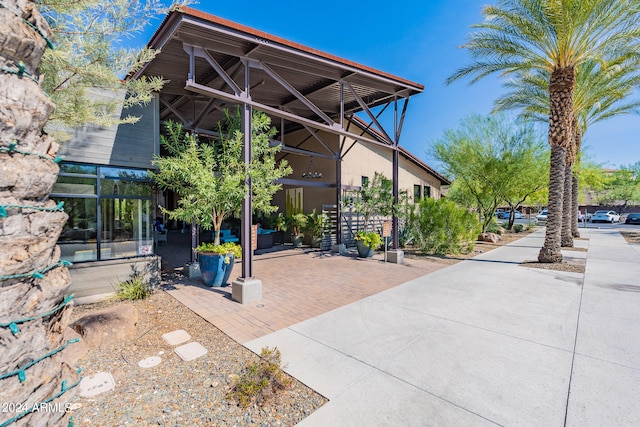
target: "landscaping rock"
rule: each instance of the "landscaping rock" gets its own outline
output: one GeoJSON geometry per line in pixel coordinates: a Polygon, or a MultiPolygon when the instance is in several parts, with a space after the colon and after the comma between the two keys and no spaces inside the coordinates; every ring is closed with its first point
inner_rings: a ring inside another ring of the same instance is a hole
{"type": "Polygon", "coordinates": [[[478,236],[478,240],[481,241],[487,242],[496,243],[503,240],[502,236],[498,235],[500,234],[487,232],[488,233],[482,233],[478,236]]]}
{"type": "Polygon", "coordinates": [[[94,349],[103,347],[107,347],[121,341],[133,338],[136,325],[138,321],[138,311],[131,303],[124,303],[81,318],[71,325],[74,330],[79,333],[86,344],[90,349],[94,349]]]}
{"type": "Polygon", "coordinates": [[[76,338],[80,338],[80,341],[71,344],[64,349],[62,353],[64,361],[71,367],[76,367],[78,361],[84,358],[88,355],[89,348],[78,332],[70,327],[67,327],[64,332],[64,341],[66,342],[72,339],[76,338]]]}

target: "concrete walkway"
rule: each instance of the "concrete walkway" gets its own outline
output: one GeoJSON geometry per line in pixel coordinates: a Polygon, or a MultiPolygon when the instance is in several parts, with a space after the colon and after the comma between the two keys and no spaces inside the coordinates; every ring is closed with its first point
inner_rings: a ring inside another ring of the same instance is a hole
{"type": "Polygon", "coordinates": [[[576,245],[589,251],[564,251],[567,260],[586,263],[586,274],[527,268],[518,263],[536,259],[544,237],[544,229],[503,247],[437,271],[246,343],[247,347],[258,353],[263,346],[279,347],[290,374],[328,398],[329,402],[298,425],[303,426],[480,426],[484,425],[527,426],[639,426],[640,418],[640,252],[613,230],[581,229],[584,240],[576,240],[576,245]]]}

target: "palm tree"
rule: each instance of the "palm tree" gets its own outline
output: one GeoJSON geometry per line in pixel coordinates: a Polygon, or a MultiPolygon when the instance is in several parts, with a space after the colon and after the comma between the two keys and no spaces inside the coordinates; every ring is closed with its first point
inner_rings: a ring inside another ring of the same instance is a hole
{"type": "MultiPolygon", "coordinates": [[[[578,178],[572,168],[579,162],[582,140],[588,128],[594,123],[623,114],[637,113],[640,106],[640,100],[628,100],[640,83],[640,72],[631,60],[604,70],[599,62],[589,61],[577,66],[573,110],[575,118],[572,122],[574,143],[566,158],[564,198],[563,199],[563,219],[561,241],[563,247],[573,247],[573,237],[579,237],[577,216],[578,206],[578,178]]],[[[548,73],[541,71],[534,73],[526,73],[504,84],[510,91],[496,100],[494,112],[510,109],[521,109],[520,117],[526,120],[547,122],[549,116],[548,73]]]]}
{"type": "Polygon", "coordinates": [[[457,71],[448,79],[447,84],[473,74],[472,83],[498,71],[504,76],[517,76],[522,73],[540,71],[548,73],[549,117],[548,139],[551,149],[549,195],[549,211],[545,241],[538,257],[539,262],[558,262],[562,260],[561,241],[565,164],[568,149],[574,142],[572,123],[574,119],[573,109],[576,80],[576,68],[587,61],[598,61],[605,69],[610,64],[622,63],[621,58],[628,58],[636,55],[640,30],[640,0],[501,0],[497,6],[488,6],[483,9],[485,22],[472,26],[480,30],[470,35],[470,39],[463,47],[468,49],[474,60],[472,64],[457,71]]]}
{"type": "Polygon", "coordinates": [[[51,33],[47,24],[30,1],[3,1],[0,11],[0,91],[0,159],[3,168],[0,183],[0,324],[0,401],[20,405],[20,410],[0,413],[0,424],[33,425],[67,425],[69,421],[64,406],[72,397],[78,374],[62,361],[62,351],[66,346],[63,334],[70,315],[70,307],[64,297],[70,280],[66,265],[60,261],[56,243],[68,216],[48,196],[60,170],[54,160],[58,145],[41,130],[55,107],[40,87],[37,69],[51,33]],[[55,404],[59,410],[28,411],[36,405],[55,404]]]}

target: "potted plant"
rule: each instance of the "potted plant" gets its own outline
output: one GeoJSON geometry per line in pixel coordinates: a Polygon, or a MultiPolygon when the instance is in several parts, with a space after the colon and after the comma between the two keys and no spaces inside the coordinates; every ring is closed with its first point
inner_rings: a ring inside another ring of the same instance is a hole
{"type": "Polygon", "coordinates": [[[382,238],[377,232],[360,230],[356,233],[354,239],[355,237],[359,257],[365,258],[372,257],[375,249],[379,247],[382,243],[382,238]]]}
{"type": "Polygon", "coordinates": [[[292,243],[294,247],[300,247],[303,242],[304,235],[301,230],[306,227],[307,221],[307,216],[302,213],[298,213],[287,217],[287,223],[292,230],[291,239],[292,243]]]}
{"type": "Polygon", "coordinates": [[[287,221],[283,214],[280,212],[277,214],[270,217],[269,218],[268,222],[270,230],[271,229],[276,231],[273,234],[273,245],[279,245],[284,244],[284,232],[287,226],[287,221]]]}
{"type": "Polygon", "coordinates": [[[311,213],[307,214],[307,221],[306,225],[303,230],[307,238],[309,238],[309,243],[312,248],[317,248],[321,247],[322,242],[323,224],[324,218],[322,213],[317,213],[315,208],[311,213]]]}
{"type": "Polygon", "coordinates": [[[241,246],[233,242],[223,243],[224,244],[204,243],[200,244],[196,249],[201,272],[204,281],[207,286],[220,287],[226,284],[230,276],[236,258],[240,258],[242,253],[241,246]]]}

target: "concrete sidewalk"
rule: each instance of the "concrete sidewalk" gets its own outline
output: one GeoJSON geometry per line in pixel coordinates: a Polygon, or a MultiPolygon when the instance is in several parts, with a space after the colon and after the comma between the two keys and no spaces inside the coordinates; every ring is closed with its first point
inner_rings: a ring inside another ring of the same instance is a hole
{"type": "Polygon", "coordinates": [[[519,262],[536,259],[544,238],[543,229],[513,243],[246,343],[247,347],[258,353],[263,346],[279,347],[289,373],[331,400],[302,422],[300,426],[475,426],[479,425],[574,426],[605,426],[640,425],[640,406],[637,399],[640,389],[640,253],[613,230],[580,230],[588,240],[576,240],[576,246],[588,248],[588,252],[568,251],[563,253],[573,261],[586,262],[586,274],[522,267],[519,262]]]}

